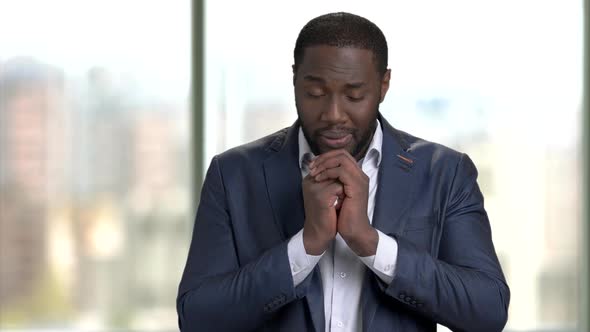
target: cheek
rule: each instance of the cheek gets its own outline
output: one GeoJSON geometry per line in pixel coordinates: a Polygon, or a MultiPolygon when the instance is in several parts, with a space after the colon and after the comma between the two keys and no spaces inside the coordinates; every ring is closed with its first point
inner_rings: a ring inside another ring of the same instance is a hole
{"type": "Polygon", "coordinates": [[[313,122],[314,118],[314,114],[318,112],[313,112],[313,108],[310,108],[310,107],[307,103],[303,102],[298,102],[297,105],[297,110],[299,118],[303,121],[309,124],[311,120],[313,122]]]}
{"type": "Polygon", "coordinates": [[[375,120],[377,116],[377,110],[376,106],[372,103],[367,103],[365,104],[359,104],[351,108],[348,113],[350,119],[358,129],[364,129],[370,126],[375,120]]]}
{"type": "Polygon", "coordinates": [[[299,117],[305,120],[310,121],[317,121],[321,115],[321,110],[322,108],[320,103],[310,100],[307,98],[296,98],[296,104],[297,110],[299,117]]]}
{"type": "Polygon", "coordinates": [[[308,103],[304,101],[298,100],[296,98],[296,104],[297,114],[299,119],[305,130],[308,134],[312,133],[315,129],[315,124],[319,122],[316,116],[319,112],[315,111],[313,107],[308,103]]]}

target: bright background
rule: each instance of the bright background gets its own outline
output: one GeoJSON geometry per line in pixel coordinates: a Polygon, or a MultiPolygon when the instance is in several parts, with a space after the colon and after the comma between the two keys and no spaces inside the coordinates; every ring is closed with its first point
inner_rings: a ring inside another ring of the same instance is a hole
{"type": "Polygon", "coordinates": [[[119,329],[141,331],[176,329],[175,295],[186,256],[195,202],[191,201],[189,100],[191,71],[191,4],[190,0],[150,1],[1,0],[0,5],[0,316],[0,330],[111,331],[119,329]]]}
{"type": "Polygon", "coordinates": [[[204,87],[204,99],[194,101],[204,106],[203,123],[191,122],[191,0],[145,1],[3,0],[0,4],[0,331],[25,330],[86,331],[176,331],[175,295],[188,249],[196,201],[190,194],[200,188],[200,175],[190,169],[205,169],[215,154],[288,126],[296,119],[291,80],[292,50],[299,30],[311,18],[328,12],[349,11],[369,18],[382,29],[390,45],[391,89],[380,110],[394,127],[468,153],[477,165],[494,236],[494,242],[512,292],[508,331],[574,331],[580,326],[582,218],[582,138],[583,0],[313,1],[206,1],[204,14],[193,18],[204,25],[204,75],[195,77],[204,87]],[[191,136],[202,130],[205,138],[191,145],[191,136]]]}

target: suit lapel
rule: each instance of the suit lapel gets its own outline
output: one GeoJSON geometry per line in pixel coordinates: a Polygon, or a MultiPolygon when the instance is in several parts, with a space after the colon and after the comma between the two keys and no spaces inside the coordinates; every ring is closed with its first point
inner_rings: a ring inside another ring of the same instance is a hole
{"type": "MultiPolygon", "coordinates": [[[[289,239],[303,228],[305,218],[302,191],[302,179],[299,164],[298,130],[299,126],[297,121],[293,126],[287,129],[286,133],[277,137],[268,148],[276,152],[265,161],[263,166],[268,194],[274,215],[274,220],[284,240],[289,239]]],[[[324,330],[324,306],[321,276],[318,264],[312,272],[312,279],[306,296],[306,300],[316,332],[324,330]]]]}
{"type": "Polygon", "coordinates": [[[269,148],[276,151],[273,155],[264,162],[264,171],[267,189],[274,215],[274,220],[282,235],[284,240],[290,238],[303,227],[304,219],[304,210],[301,185],[302,179],[298,159],[298,144],[297,139],[298,127],[296,124],[288,128],[285,134],[277,137],[271,144],[269,148]]]}
{"type": "MultiPolygon", "coordinates": [[[[375,200],[375,207],[372,222],[373,226],[388,235],[398,234],[403,231],[404,223],[401,219],[413,200],[416,192],[416,168],[419,161],[412,153],[408,144],[403,138],[400,132],[393,128],[384,118],[380,116],[383,132],[382,159],[379,170],[378,187],[375,200]]],[[[377,307],[375,299],[369,300],[371,292],[371,273],[367,273],[364,281],[362,294],[363,314],[363,330],[368,331],[377,307]]]]}
{"type": "Polygon", "coordinates": [[[384,233],[390,235],[401,232],[404,226],[400,219],[413,200],[417,185],[416,180],[416,171],[419,161],[412,153],[409,146],[405,141],[400,133],[392,127],[382,118],[383,129],[382,161],[379,170],[378,187],[375,202],[375,208],[373,218],[373,226],[380,230],[384,233]]]}

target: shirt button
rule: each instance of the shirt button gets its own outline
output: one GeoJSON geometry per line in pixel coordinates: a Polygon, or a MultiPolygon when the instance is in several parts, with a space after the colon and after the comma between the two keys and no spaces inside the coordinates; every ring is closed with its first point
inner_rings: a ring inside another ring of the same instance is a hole
{"type": "Polygon", "coordinates": [[[347,276],[348,275],[344,272],[341,272],[340,274],[341,278],[346,278],[347,276]]]}
{"type": "Polygon", "coordinates": [[[342,327],[345,325],[340,321],[338,321],[337,324],[338,327],[342,327]]]}
{"type": "Polygon", "coordinates": [[[385,271],[390,271],[392,269],[392,265],[390,264],[389,264],[385,266],[385,271]]]}
{"type": "Polygon", "coordinates": [[[298,271],[298,267],[297,264],[292,264],[291,267],[292,272],[296,272],[298,271]]]}

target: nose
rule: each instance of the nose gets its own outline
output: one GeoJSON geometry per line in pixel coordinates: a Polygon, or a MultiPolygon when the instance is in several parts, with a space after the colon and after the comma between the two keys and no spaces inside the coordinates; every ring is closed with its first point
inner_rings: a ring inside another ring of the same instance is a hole
{"type": "Polygon", "coordinates": [[[332,97],[321,114],[320,120],[330,123],[342,123],[346,121],[347,117],[346,113],[344,109],[340,103],[339,104],[338,98],[332,97]]]}

